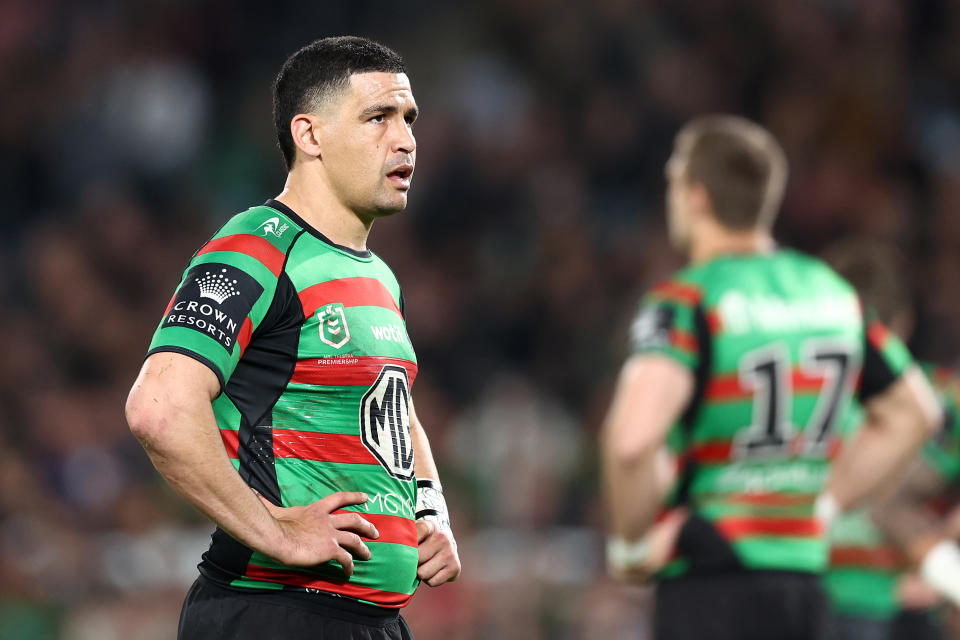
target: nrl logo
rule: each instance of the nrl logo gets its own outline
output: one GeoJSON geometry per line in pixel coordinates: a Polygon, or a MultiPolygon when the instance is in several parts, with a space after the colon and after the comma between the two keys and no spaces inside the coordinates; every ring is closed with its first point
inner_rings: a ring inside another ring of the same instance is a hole
{"type": "Polygon", "coordinates": [[[321,340],[332,347],[338,349],[345,345],[350,339],[350,334],[346,319],[343,305],[340,303],[332,303],[320,308],[317,312],[317,316],[319,323],[319,331],[321,340]]]}
{"type": "Polygon", "coordinates": [[[280,238],[289,227],[287,223],[281,223],[279,217],[272,217],[267,220],[258,227],[258,230],[262,230],[265,238],[268,235],[273,235],[276,237],[280,238]]]}

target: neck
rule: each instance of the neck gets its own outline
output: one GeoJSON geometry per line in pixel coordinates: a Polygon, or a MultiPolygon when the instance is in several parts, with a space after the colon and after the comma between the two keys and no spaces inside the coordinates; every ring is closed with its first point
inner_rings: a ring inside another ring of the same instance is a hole
{"type": "Polygon", "coordinates": [[[310,225],[335,243],[359,251],[365,251],[372,220],[364,220],[340,201],[334,194],[324,176],[308,175],[309,168],[301,166],[289,172],[283,191],[275,198],[289,207],[299,215],[310,225]]]}
{"type": "Polygon", "coordinates": [[[753,229],[744,231],[726,229],[718,226],[714,226],[704,233],[697,234],[691,243],[690,252],[691,263],[703,263],[725,254],[761,254],[773,252],[776,245],[769,231],[762,229],[753,229]]]}

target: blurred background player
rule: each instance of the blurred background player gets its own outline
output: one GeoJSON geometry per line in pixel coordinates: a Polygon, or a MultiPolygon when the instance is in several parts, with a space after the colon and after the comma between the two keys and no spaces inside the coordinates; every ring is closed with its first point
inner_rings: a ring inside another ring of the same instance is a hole
{"type": "Polygon", "coordinates": [[[606,423],[602,453],[612,532],[607,554],[613,571],[641,577],[660,569],[653,624],[657,638],[815,638],[823,631],[827,610],[819,575],[826,568],[827,546],[823,520],[876,487],[885,476],[902,465],[936,426],[938,417],[931,391],[902,344],[876,324],[867,324],[854,289],[820,261],[793,251],[776,248],[770,231],[786,184],[787,168],[782,148],[766,130],[739,117],[717,116],[694,119],[679,132],[667,168],[669,230],[674,243],[688,254],[692,265],[649,293],[632,328],[632,355],[624,365],[606,423]],[[854,394],[865,404],[867,426],[858,436],[859,458],[847,458],[825,493],[827,475],[839,436],[855,426],[854,394]],[[643,539],[665,502],[681,507],[666,516],[650,539],[643,539]]]}
{"type": "MultiPolygon", "coordinates": [[[[927,442],[907,475],[888,496],[874,502],[873,510],[884,527],[883,531],[874,521],[867,506],[838,516],[831,527],[831,561],[824,583],[832,606],[831,638],[838,640],[917,640],[944,637],[943,616],[930,611],[941,597],[913,571],[934,557],[928,553],[944,539],[960,533],[949,519],[929,506],[931,497],[948,498],[945,491],[960,478],[960,415],[957,410],[960,381],[952,370],[924,362],[921,367],[936,391],[945,416],[939,434],[927,442]]],[[[860,238],[831,245],[824,253],[824,258],[856,288],[864,304],[875,311],[879,319],[905,342],[912,335],[915,321],[910,292],[904,279],[905,264],[893,245],[860,238]]]]}

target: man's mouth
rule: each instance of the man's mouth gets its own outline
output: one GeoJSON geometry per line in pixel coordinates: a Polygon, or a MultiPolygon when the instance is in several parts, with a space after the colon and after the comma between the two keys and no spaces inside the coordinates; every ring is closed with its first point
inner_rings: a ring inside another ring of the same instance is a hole
{"type": "Polygon", "coordinates": [[[411,164],[402,164],[395,168],[387,174],[387,178],[398,188],[405,189],[410,189],[410,181],[414,168],[411,164]]]}

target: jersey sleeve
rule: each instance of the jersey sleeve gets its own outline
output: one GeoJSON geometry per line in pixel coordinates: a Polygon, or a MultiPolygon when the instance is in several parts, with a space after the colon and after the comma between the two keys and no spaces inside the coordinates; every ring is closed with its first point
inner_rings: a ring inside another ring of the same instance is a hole
{"type": "Polygon", "coordinates": [[[221,389],[225,387],[254,333],[263,321],[271,305],[286,256],[286,246],[261,236],[255,227],[245,228],[255,223],[234,220],[223,228],[193,256],[155,332],[147,356],[160,352],[177,352],[196,359],[214,371],[220,381],[221,389]]]}
{"type": "Polygon", "coordinates": [[[641,301],[638,313],[630,328],[630,355],[657,354],[667,356],[690,370],[696,370],[700,361],[700,340],[697,329],[697,324],[701,295],[699,287],[676,281],[668,281],[650,291],[641,301]]]}
{"type": "Polygon", "coordinates": [[[947,481],[954,482],[960,477],[960,379],[950,369],[923,366],[924,371],[936,392],[943,411],[943,420],[941,429],[936,437],[927,441],[923,449],[923,456],[925,463],[947,481]]]}
{"type": "Polygon", "coordinates": [[[884,391],[900,377],[913,363],[913,359],[905,345],[876,318],[872,312],[867,311],[865,315],[864,354],[862,376],[858,393],[860,400],[864,401],[884,391]]]}

